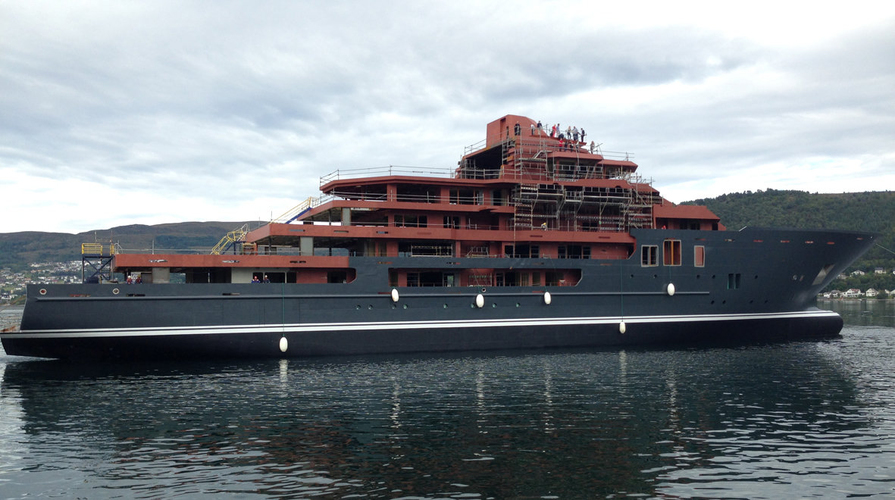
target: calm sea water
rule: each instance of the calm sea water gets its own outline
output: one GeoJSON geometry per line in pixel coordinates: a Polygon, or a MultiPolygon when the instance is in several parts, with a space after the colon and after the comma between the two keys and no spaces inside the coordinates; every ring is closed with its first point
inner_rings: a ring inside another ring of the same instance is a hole
{"type": "Polygon", "coordinates": [[[820,305],[841,311],[848,323],[839,340],[730,348],[658,350],[519,352],[259,362],[204,362],[184,364],[84,365],[17,359],[0,354],[0,498],[609,498],[632,497],[713,498],[842,498],[895,495],[895,305],[891,302],[833,302],[820,305]]]}

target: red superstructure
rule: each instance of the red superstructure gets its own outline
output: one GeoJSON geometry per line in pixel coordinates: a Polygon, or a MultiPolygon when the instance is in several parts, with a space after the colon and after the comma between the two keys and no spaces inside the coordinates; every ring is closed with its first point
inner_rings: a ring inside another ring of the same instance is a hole
{"type": "MultiPolygon", "coordinates": [[[[488,124],[485,140],[468,148],[456,169],[438,171],[396,167],[365,170],[337,171],[321,179],[321,197],[308,199],[277,220],[247,233],[234,255],[169,255],[121,254],[115,256],[114,269],[127,274],[137,272],[158,282],[172,272],[185,272],[188,281],[247,282],[265,273],[278,281],[301,283],[350,282],[356,277],[348,262],[348,256],[431,256],[464,258],[505,257],[568,259],[627,259],[637,246],[629,230],[639,228],[723,230],[718,217],[704,207],[673,205],[636,174],[637,166],[626,154],[604,154],[596,144],[562,136],[524,116],[508,115],[488,124]]],[[[464,270],[455,276],[453,286],[511,284],[535,277],[514,275],[507,270],[457,265],[464,270]]],[[[546,281],[575,284],[579,273],[560,267],[546,281]]],[[[416,278],[400,271],[390,278],[394,286],[412,286],[416,278]]]]}

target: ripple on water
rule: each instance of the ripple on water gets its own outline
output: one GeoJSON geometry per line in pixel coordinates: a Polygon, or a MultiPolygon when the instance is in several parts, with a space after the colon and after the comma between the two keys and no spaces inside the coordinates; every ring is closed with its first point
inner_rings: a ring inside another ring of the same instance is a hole
{"type": "Polygon", "coordinates": [[[90,367],[52,363],[5,363],[0,398],[0,475],[5,495],[160,498],[173,496],[429,498],[553,498],[645,496],[769,498],[891,493],[895,474],[895,411],[892,328],[867,327],[847,330],[840,341],[707,349],[495,353],[263,362],[176,364],[90,367]]]}

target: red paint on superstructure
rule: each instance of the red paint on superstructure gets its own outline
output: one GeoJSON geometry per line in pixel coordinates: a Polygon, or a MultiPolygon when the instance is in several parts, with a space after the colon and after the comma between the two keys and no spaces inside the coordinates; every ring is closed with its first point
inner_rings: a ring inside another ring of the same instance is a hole
{"type": "MultiPolygon", "coordinates": [[[[235,255],[150,255],[132,254],[115,256],[115,269],[136,272],[167,268],[176,271],[228,269],[279,270],[294,274],[299,282],[337,282],[343,274],[353,280],[349,256],[394,257],[420,256],[456,258],[471,257],[509,257],[557,260],[549,280],[577,283],[574,266],[562,266],[563,259],[628,259],[637,245],[629,231],[639,228],[723,229],[718,218],[704,207],[674,205],[661,198],[658,191],[636,174],[637,166],[627,153],[607,154],[585,142],[550,135],[551,124],[541,124],[524,116],[508,115],[487,124],[485,141],[469,148],[455,169],[446,169],[438,175],[422,175],[412,168],[390,167],[373,171],[368,177],[357,171],[338,171],[321,179],[322,197],[298,206],[289,221],[273,222],[249,232],[235,255]]],[[[501,283],[546,280],[534,272],[495,268],[470,269],[460,266],[457,270],[461,286],[473,285],[484,276],[501,283]]],[[[394,269],[389,272],[399,286],[418,279],[438,280],[436,274],[419,278],[411,269],[394,269]]]]}

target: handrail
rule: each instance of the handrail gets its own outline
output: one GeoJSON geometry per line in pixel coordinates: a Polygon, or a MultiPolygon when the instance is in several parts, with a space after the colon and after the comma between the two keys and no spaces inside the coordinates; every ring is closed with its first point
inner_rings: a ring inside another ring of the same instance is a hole
{"type": "Polygon", "coordinates": [[[288,223],[294,220],[308,210],[321,204],[321,198],[309,197],[308,198],[276,218],[272,219],[271,222],[282,223],[288,223]]]}
{"type": "MultiPolygon", "coordinates": [[[[352,169],[338,169],[320,177],[319,184],[321,188],[328,183],[337,180],[382,176],[393,176],[397,175],[470,179],[491,179],[505,177],[498,172],[486,170],[474,167],[464,166],[457,168],[433,167],[421,167],[389,165],[387,166],[352,169]]],[[[547,153],[575,152],[581,154],[591,154],[583,143],[566,142],[562,147],[555,138],[537,141],[520,140],[514,146],[518,150],[528,147],[537,149],[537,156],[544,154],[544,161],[547,153]]],[[[631,161],[634,155],[629,152],[601,151],[592,155],[607,159],[626,161],[631,161]]],[[[467,152],[471,149],[476,150],[484,148],[484,140],[471,146],[467,146],[467,152]]],[[[294,208],[273,221],[280,221],[298,207],[294,208]]]]}
{"type": "Polygon", "coordinates": [[[487,139],[483,139],[473,144],[465,147],[464,148],[464,156],[476,151],[486,148],[487,142],[486,144],[487,139]]]}
{"type": "Polygon", "coordinates": [[[116,246],[113,242],[108,245],[108,252],[106,252],[106,248],[103,244],[99,243],[82,243],[81,248],[81,255],[87,255],[110,256],[116,254],[116,246]]]}
{"type": "Polygon", "coordinates": [[[408,175],[409,176],[420,175],[428,177],[453,177],[453,169],[441,167],[424,167],[402,166],[390,165],[386,166],[355,169],[339,169],[330,173],[320,177],[320,187],[334,180],[349,179],[378,176],[408,175]]]}

